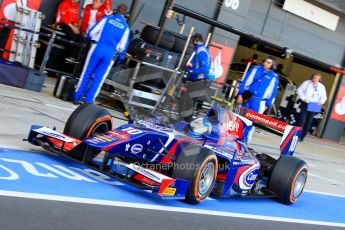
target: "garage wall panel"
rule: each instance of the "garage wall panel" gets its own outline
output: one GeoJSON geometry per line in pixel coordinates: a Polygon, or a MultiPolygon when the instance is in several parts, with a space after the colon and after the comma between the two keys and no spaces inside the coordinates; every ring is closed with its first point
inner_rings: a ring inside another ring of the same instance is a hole
{"type": "Polygon", "coordinates": [[[252,34],[282,46],[286,46],[298,52],[331,65],[340,64],[342,63],[345,50],[345,29],[344,16],[339,22],[336,31],[333,31],[311,22],[284,10],[276,4],[270,4],[270,0],[255,0],[250,6],[246,19],[245,30],[252,34]]]}

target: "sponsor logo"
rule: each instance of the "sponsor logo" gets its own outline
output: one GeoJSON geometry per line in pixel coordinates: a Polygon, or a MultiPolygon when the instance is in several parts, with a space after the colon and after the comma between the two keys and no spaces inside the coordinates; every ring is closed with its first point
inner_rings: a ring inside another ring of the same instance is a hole
{"type": "Polygon", "coordinates": [[[125,151],[128,152],[131,145],[128,143],[127,143],[125,147],[125,151]]]}
{"type": "Polygon", "coordinates": [[[66,137],[58,134],[56,133],[54,133],[46,131],[41,131],[42,134],[45,135],[59,139],[63,139],[62,140],[66,139],[66,137]]]}
{"type": "Polygon", "coordinates": [[[146,128],[153,129],[156,131],[172,131],[172,129],[170,127],[162,125],[158,125],[150,122],[148,121],[142,121],[144,120],[137,122],[145,126],[146,128]]]}
{"type": "Polygon", "coordinates": [[[40,133],[40,134],[52,137],[66,142],[73,142],[74,140],[55,131],[45,127],[40,127],[42,128],[34,129],[32,130],[39,133],[40,133]]]}
{"type": "Polygon", "coordinates": [[[238,122],[234,121],[228,121],[226,125],[226,128],[227,130],[233,132],[231,131],[235,131],[237,133],[239,129],[240,125],[238,122]]]}
{"type": "MultiPolygon", "coordinates": [[[[134,144],[131,148],[131,153],[136,154],[140,153],[141,151],[142,153],[143,147],[141,144],[134,144]]],[[[127,149],[127,146],[126,147],[127,149]]]]}
{"type": "Polygon", "coordinates": [[[232,159],[233,155],[232,155],[227,152],[222,150],[215,147],[209,146],[210,145],[205,145],[205,147],[211,150],[217,154],[219,154],[229,159],[232,159]]]}
{"type": "Polygon", "coordinates": [[[113,131],[109,131],[107,134],[107,136],[111,138],[111,137],[113,138],[128,139],[129,137],[129,136],[122,132],[113,131]]]}
{"type": "Polygon", "coordinates": [[[267,117],[267,116],[252,112],[253,111],[249,111],[245,113],[245,118],[247,118],[251,120],[260,124],[263,124],[272,128],[282,131],[284,131],[284,130],[287,125],[287,124],[284,123],[274,119],[267,117]]]}
{"type": "Polygon", "coordinates": [[[260,165],[256,164],[250,167],[242,173],[239,179],[239,186],[241,189],[246,190],[251,189],[254,183],[259,172],[259,166],[260,165]]]}
{"type": "Polygon", "coordinates": [[[148,171],[142,168],[140,168],[139,172],[143,175],[149,178],[150,179],[151,179],[155,181],[160,181],[160,178],[156,176],[148,171]]]}
{"type": "Polygon", "coordinates": [[[173,196],[174,196],[176,192],[176,188],[168,188],[170,187],[166,188],[163,192],[162,195],[173,196]]]}
{"type": "Polygon", "coordinates": [[[109,142],[113,141],[113,140],[105,136],[99,136],[101,135],[97,136],[99,138],[107,142],[109,142]]]}
{"type": "Polygon", "coordinates": [[[244,178],[244,184],[249,187],[253,187],[252,186],[254,183],[258,174],[259,170],[260,169],[255,169],[251,171],[246,174],[244,178]]]}
{"type": "Polygon", "coordinates": [[[115,20],[111,20],[113,19],[109,20],[109,23],[121,29],[124,29],[125,27],[123,24],[115,20]]]}

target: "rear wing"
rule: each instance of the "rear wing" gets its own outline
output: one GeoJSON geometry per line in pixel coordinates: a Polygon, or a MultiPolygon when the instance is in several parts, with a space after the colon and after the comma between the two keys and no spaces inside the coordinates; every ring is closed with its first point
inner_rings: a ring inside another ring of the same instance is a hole
{"type": "Polygon", "coordinates": [[[290,125],[286,123],[265,115],[256,112],[248,109],[241,108],[240,112],[239,114],[244,117],[253,122],[253,125],[259,127],[268,131],[276,134],[282,137],[280,144],[280,149],[281,155],[293,155],[294,152],[299,139],[301,135],[302,131],[301,127],[295,126],[290,125]]]}

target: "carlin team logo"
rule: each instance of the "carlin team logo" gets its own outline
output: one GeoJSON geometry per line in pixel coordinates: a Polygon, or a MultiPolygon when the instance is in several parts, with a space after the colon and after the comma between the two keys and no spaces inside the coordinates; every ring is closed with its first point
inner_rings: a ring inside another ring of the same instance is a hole
{"type": "Polygon", "coordinates": [[[134,144],[131,148],[131,153],[136,154],[140,153],[141,151],[142,153],[143,147],[141,144],[134,144]]]}

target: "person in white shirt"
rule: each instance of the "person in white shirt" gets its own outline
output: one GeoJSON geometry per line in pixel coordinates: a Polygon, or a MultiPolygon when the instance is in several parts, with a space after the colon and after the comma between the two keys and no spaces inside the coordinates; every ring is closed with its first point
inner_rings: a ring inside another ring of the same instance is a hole
{"type": "Polygon", "coordinates": [[[318,112],[318,108],[321,109],[321,106],[325,103],[327,99],[327,95],[325,87],[321,82],[321,77],[320,73],[316,73],[312,75],[310,80],[305,81],[297,88],[298,96],[302,102],[301,107],[301,115],[299,125],[303,129],[302,134],[300,141],[303,141],[311,127],[314,115],[318,112]]]}

